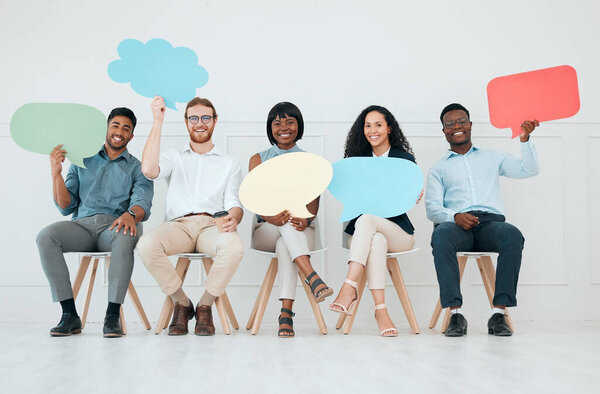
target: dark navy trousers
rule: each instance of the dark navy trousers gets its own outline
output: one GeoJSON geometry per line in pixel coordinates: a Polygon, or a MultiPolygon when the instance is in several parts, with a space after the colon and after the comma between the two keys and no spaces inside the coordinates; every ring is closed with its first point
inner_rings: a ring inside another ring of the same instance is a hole
{"type": "Polygon", "coordinates": [[[496,273],[495,292],[493,300],[493,305],[517,306],[516,295],[518,278],[521,262],[524,239],[520,231],[514,226],[504,221],[504,216],[477,211],[479,212],[469,212],[479,218],[480,224],[467,232],[453,222],[447,222],[436,225],[432,235],[431,245],[440,291],[441,304],[443,308],[463,305],[462,297],[460,289],[460,277],[457,256],[457,252],[499,252],[496,273]]]}

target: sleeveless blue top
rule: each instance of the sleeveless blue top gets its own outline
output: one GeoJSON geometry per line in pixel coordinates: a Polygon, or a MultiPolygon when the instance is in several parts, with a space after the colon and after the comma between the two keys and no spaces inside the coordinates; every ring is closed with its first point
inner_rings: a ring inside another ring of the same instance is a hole
{"type": "Polygon", "coordinates": [[[280,149],[275,143],[273,146],[266,150],[259,153],[261,159],[261,163],[263,163],[268,160],[272,158],[276,157],[282,154],[296,152],[303,152],[305,151],[298,147],[298,145],[294,145],[291,149],[287,150],[280,149]]]}
{"type": "MultiPolygon", "coordinates": [[[[300,149],[296,143],[291,149],[287,150],[280,149],[275,143],[273,146],[266,150],[258,153],[261,159],[261,164],[268,160],[283,154],[295,152],[305,152],[301,148],[300,149]]],[[[256,215],[258,224],[259,223],[266,221],[258,215],[256,215]]]]}

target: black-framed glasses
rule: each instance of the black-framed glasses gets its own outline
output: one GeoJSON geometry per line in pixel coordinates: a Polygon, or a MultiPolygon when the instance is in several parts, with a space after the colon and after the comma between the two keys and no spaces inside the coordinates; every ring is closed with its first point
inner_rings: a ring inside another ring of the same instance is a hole
{"type": "Polygon", "coordinates": [[[204,115],[200,117],[194,115],[192,116],[187,117],[187,120],[192,124],[197,124],[201,119],[202,123],[206,124],[210,123],[210,122],[213,117],[208,115],[204,115]]]}
{"type": "Polygon", "coordinates": [[[445,128],[450,128],[454,127],[457,123],[462,126],[468,125],[469,121],[467,117],[465,117],[455,120],[442,123],[445,128]]]}

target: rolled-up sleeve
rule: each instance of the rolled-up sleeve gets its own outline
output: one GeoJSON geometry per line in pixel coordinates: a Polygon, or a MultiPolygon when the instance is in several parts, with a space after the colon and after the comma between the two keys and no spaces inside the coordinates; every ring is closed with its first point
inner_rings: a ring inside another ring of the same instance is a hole
{"type": "Polygon", "coordinates": [[[429,220],[435,223],[454,222],[454,216],[457,212],[444,207],[444,188],[440,168],[433,167],[428,174],[425,197],[427,216],[429,220]]]}
{"type": "Polygon", "coordinates": [[[521,146],[521,159],[511,155],[505,156],[500,165],[500,175],[512,178],[525,178],[534,176],[539,173],[538,159],[535,147],[532,142],[528,141],[520,144],[521,146]]]}
{"type": "Polygon", "coordinates": [[[144,209],[145,215],[142,221],[149,219],[154,190],[153,189],[153,182],[144,176],[141,170],[141,165],[138,165],[134,172],[134,182],[130,202],[129,209],[136,205],[144,209]]]}
{"type": "Polygon", "coordinates": [[[67,216],[75,211],[79,205],[80,201],[79,194],[79,185],[80,187],[79,175],[77,169],[78,167],[73,164],[71,164],[67,175],[65,181],[65,185],[71,197],[69,205],[64,209],[59,206],[55,200],[54,202],[59,211],[63,216],[67,216]]]}
{"type": "Polygon", "coordinates": [[[237,160],[233,160],[230,169],[228,176],[227,184],[225,188],[224,195],[224,209],[227,211],[234,207],[243,207],[239,199],[239,191],[240,185],[242,181],[242,177],[241,166],[237,160]]]}
{"type": "Polygon", "coordinates": [[[173,166],[174,154],[175,153],[173,150],[169,150],[166,152],[161,154],[159,160],[159,175],[154,180],[165,179],[171,175],[173,166]]]}

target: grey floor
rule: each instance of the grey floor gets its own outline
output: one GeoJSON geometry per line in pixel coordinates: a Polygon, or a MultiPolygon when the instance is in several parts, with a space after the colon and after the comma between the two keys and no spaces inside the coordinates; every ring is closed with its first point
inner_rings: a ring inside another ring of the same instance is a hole
{"type": "Polygon", "coordinates": [[[354,331],[347,337],[331,328],[327,336],[318,335],[313,321],[296,321],[297,338],[281,339],[276,337],[276,325],[265,321],[258,336],[252,336],[243,329],[227,337],[220,332],[214,337],[156,335],[137,323],[130,323],[128,336],[117,339],[104,339],[101,335],[101,323],[89,323],[81,335],[63,338],[51,338],[48,333],[51,323],[0,323],[0,386],[3,393],[251,393],[477,393],[600,393],[600,321],[517,321],[518,332],[511,338],[497,338],[486,334],[484,321],[470,321],[469,334],[462,338],[446,338],[437,331],[425,329],[419,336],[402,330],[397,338],[379,338],[370,322],[356,321],[354,331]]]}

